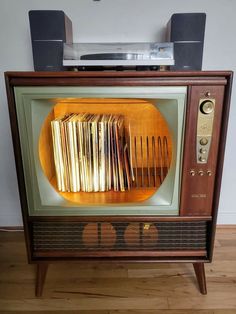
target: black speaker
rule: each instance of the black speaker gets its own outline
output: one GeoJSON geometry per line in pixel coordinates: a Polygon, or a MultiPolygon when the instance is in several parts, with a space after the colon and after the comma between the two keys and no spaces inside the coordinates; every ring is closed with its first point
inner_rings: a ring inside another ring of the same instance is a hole
{"type": "Polygon", "coordinates": [[[171,70],[202,70],[202,62],[205,30],[206,14],[204,13],[178,13],[172,15],[170,20],[167,26],[167,41],[174,42],[174,53],[175,65],[171,67],[171,70]]]}
{"type": "Polygon", "coordinates": [[[72,43],[72,24],[71,20],[67,17],[63,11],[53,10],[30,10],[29,13],[29,18],[31,34],[33,57],[34,63],[34,67],[35,71],[61,71],[66,69],[63,66],[63,43],[72,43]]]}

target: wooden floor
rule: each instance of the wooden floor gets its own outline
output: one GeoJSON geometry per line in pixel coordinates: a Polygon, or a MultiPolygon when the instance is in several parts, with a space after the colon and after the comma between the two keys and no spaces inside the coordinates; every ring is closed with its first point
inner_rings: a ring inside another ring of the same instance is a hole
{"type": "Polygon", "coordinates": [[[236,313],[236,227],[218,229],[213,264],[206,264],[206,271],[208,290],[208,295],[204,296],[200,294],[195,279],[192,264],[126,264],[112,265],[99,263],[95,264],[61,263],[50,265],[42,298],[35,298],[34,293],[35,267],[27,264],[24,241],[22,232],[0,232],[0,313],[52,313],[69,314],[73,313],[88,314],[177,314],[189,313],[216,314],[227,314],[236,313]]]}

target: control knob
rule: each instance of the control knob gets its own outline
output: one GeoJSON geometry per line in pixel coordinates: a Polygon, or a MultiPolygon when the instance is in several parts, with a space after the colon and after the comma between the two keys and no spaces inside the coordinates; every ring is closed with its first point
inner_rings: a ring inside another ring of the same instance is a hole
{"type": "Polygon", "coordinates": [[[206,162],[206,158],[202,156],[200,156],[199,159],[199,161],[205,163],[206,162]]]}
{"type": "Polygon", "coordinates": [[[204,114],[208,114],[212,113],[212,112],[214,109],[214,103],[210,100],[207,100],[203,101],[200,105],[200,111],[204,114]]]}
{"type": "Polygon", "coordinates": [[[199,152],[202,154],[206,154],[207,153],[207,149],[203,148],[200,148],[199,152]]]}
{"type": "Polygon", "coordinates": [[[195,171],[194,170],[190,170],[190,174],[191,176],[195,176],[195,171]]]}
{"type": "Polygon", "coordinates": [[[204,137],[205,138],[201,138],[200,140],[200,144],[203,145],[207,145],[208,143],[208,139],[204,137]]]}

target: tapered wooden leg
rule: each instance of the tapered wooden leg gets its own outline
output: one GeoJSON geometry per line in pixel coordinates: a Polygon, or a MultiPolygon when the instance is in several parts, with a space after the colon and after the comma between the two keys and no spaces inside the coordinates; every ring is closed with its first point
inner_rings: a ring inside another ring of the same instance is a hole
{"type": "Polygon", "coordinates": [[[207,295],[206,281],[205,272],[204,263],[193,263],[194,268],[195,272],[199,287],[201,294],[205,295],[206,293],[207,295]]]}
{"type": "Polygon", "coordinates": [[[42,296],[43,288],[47,272],[48,268],[48,264],[44,263],[38,263],[37,266],[36,284],[36,289],[35,293],[37,297],[38,297],[42,296]]]}

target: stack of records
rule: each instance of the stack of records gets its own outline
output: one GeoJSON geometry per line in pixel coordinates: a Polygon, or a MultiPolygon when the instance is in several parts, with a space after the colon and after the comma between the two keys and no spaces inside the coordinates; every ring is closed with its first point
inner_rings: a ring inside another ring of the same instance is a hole
{"type": "Polygon", "coordinates": [[[55,167],[58,190],[62,192],[102,192],[111,190],[118,191],[130,190],[133,172],[131,161],[130,134],[126,134],[124,123],[124,116],[120,115],[83,113],[77,114],[73,113],[54,119],[51,123],[55,167]]]}

